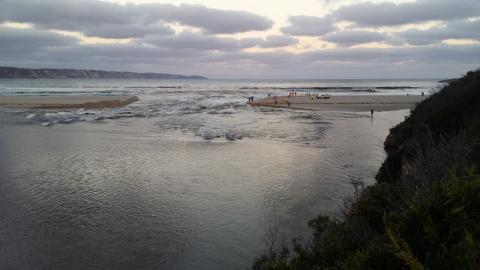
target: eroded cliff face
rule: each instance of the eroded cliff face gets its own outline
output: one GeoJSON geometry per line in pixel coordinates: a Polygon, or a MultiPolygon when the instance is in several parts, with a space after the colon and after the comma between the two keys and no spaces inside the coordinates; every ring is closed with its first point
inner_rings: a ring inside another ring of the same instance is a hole
{"type": "Polygon", "coordinates": [[[198,76],[188,76],[171,74],[157,73],[146,73],[124,72],[97,70],[87,70],[65,69],[33,69],[9,67],[0,67],[0,79],[207,79],[206,77],[198,76]]]}
{"type": "Polygon", "coordinates": [[[384,148],[387,154],[387,157],[376,176],[377,182],[393,182],[400,181],[401,177],[408,177],[412,172],[412,161],[423,147],[429,144],[433,147],[437,144],[454,139],[458,140],[460,136],[467,144],[476,145],[480,132],[480,70],[467,73],[466,76],[460,79],[451,81],[440,91],[436,93],[418,105],[404,122],[391,129],[384,143],[384,148]]]}

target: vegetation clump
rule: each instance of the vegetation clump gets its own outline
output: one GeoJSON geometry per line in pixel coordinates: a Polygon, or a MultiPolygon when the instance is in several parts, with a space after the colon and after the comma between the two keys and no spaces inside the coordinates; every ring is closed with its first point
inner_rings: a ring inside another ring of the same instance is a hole
{"type": "Polygon", "coordinates": [[[309,222],[313,232],[311,241],[294,240],[292,244],[270,249],[255,261],[252,268],[256,270],[265,269],[416,269],[480,269],[480,71],[466,73],[462,79],[452,81],[441,90],[417,106],[405,121],[393,128],[385,143],[387,157],[376,177],[377,183],[366,188],[357,178],[352,180],[355,190],[354,194],[345,200],[345,206],[340,217],[320,216],[309,222]]]}

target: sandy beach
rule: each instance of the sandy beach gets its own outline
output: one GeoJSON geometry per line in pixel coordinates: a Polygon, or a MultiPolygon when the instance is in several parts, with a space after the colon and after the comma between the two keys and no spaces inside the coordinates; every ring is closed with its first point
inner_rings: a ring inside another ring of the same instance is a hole
{"type": "Polygon", "coordinates": [[[0,99],[0,108],[22,108],[45,109],[58,109],[81,108],[100,108],[119,107],[124,106],[139,100],[137,96],[2,96],[0,99]]]}
{"type": "Polygon", "coordinates": [[[363,95],[361,96],[331,96],[328,98],[318,98],[315,96],[280,96],[261,99],[248,102],[249,105],[254,106],[262,106],[286,108],[327,111],[368,111],[372,110],[377,111],[390,111],[408,109],[412,108],[416,104],[427,98],[427,96],[413,95],[363,95]]]}

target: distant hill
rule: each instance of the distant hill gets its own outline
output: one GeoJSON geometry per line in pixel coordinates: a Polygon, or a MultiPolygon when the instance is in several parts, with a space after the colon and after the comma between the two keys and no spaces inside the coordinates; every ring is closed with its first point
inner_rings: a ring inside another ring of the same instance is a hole
{"type": "Polygon", "coordinates": [[[26,68],[4,67],[0,67],[0,79],[207,79],[206,77],[198,76],[189,76],[169,74],[159,73],[146,73],[124,72],[97,70],[58,69],[34,69],[26,68]]]}

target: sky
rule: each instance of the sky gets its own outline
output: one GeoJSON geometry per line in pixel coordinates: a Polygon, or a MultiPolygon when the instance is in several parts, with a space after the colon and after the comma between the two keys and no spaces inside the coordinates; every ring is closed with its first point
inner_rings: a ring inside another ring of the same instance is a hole
{"type": "Polygon", "coordinates": [[[202,75],[211,78],[318,79],[373,78],[448,78],[457,77],[480,66],[480,0],[258,0],[129,0],[0,0],[0,66],[44,68],[68,68],[170,73],[190,75],[202,75]]]}

